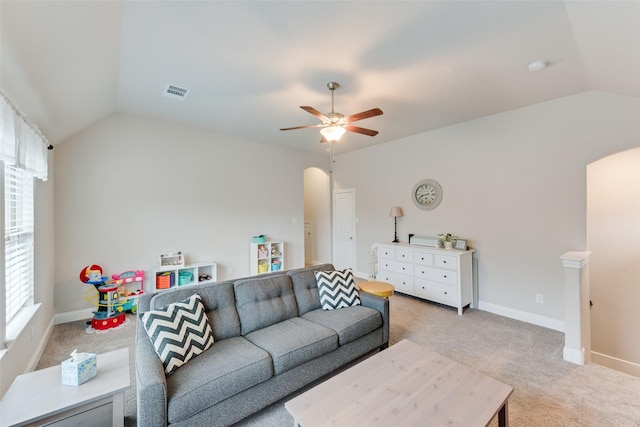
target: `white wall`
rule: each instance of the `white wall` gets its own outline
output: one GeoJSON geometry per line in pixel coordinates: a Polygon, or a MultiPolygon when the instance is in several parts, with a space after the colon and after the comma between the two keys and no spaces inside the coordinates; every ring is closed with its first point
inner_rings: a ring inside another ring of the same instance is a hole
{"type": "Polygon", "coordinates": [[[393,219],[388,216],[390,206],[401,206],[405,215],[397,221],[400,240],[406,242],[408,233],[428,236],[449,232],[468,239],[478,263],[478,288],[481,308],[560,330],[564,329],[563,272],[559,256],[569,250],[586,250],[586,165],[613,152],[640,145],[640,100],[593,91],[499,114],[341,155],[337,159],[334,172],[335,188],[356,188],[359,223],[357,229],[357,270],[366,271],[370,246],[376,242],[393,240],[393,219]],[[425,178],[434,178],[442,185],[444,196],[441,206],[432,211],[420,211],[412,203],[410,194],[415,182],[425,178]],[[539,293],[544,295],[544,304],[537,304],[534,297],[539,293]]]}
{"type": "Polygon", "coordinates": [[[188,263],[214,261],[219,265],[218,280],[249,275],[249,245],[252,234],[266,234],[272,239],[286,241],[285,268],[303,267],[304,263],[303,184],[304,168],[316,165],[310,155],[242,140],[187,126],[119,114],[108,118],[60,145],[56,154],[56,243],[55,308],[57,313],[75,312],[92,306],[82,298],[87,286],[79,281],[79,271],[88,264],[100,264],[107,276],[131,269],[151,270],[158,264],[159,254],[182,250],[188,263]]]}
{"type": "Polygon", "coordinates": [[[330,178],[327,172],[319,168],[307,168],[304,173],[304,209],[305,219],[311,220],[312,224],[313,239],[312,248],[312,263],[315,265],[332,262],[331,241],[332,243],[331,224],[331,201],[330,178]]]}
{"type": "Polygon", "coordinates": [[[636,375],[640,375],[640,350],[637,326],[640,322],[640,311],[637,307],[640,298],[640,147],[612,155],[589,165],[587,169],[587,193],[588,249],[592,252],[589,261],[592,306],[591,313],[591,326],[593,361],[636,375]]]}

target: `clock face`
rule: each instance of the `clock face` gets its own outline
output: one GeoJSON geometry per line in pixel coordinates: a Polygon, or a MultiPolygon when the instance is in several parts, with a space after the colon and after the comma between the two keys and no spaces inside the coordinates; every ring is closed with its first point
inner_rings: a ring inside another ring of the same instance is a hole
{"type": "Polygon", "coordinates": [[[426,179],[418,182],[414,187],[412,197],[414,204],[419,208],[423,210],[430,210],[436,208],[440,203],[442,199],[442,189],[438,182],[430,179],[426,179]]]}

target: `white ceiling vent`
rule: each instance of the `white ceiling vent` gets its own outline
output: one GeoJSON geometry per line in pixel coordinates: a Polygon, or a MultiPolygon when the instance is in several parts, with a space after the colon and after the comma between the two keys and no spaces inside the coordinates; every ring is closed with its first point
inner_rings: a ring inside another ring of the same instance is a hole
{"type": "Polygon", "coordinates": [[[171,98],[180,100],[184,100],[189,92],[189,90],[173,85],[168,84],[163,92],[163,96],[171,98]]]}

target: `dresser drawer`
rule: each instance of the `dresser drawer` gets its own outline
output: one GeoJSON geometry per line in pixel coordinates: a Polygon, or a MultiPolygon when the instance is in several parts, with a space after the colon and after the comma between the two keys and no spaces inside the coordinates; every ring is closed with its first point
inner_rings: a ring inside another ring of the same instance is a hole
{"type": "Polygon", "coordinates": [[[421,279],[455,285],[457,284],[457,279],[458,277],[457,272],[436,268],[431,267],[415,266],[415,276],[417,279],[421,279]]]}
{"type": "Polygon", "coordinates": [[[435,266],[445,268],[453,269],[457,269],[458,267],[457,257],[452,255],[447,255],[435,254],[435,266]]]}
{"type": "Polygon", "coordinates": [[[414,280],[413,276],[400,274],[392,271],[381,269],[378,275],[377,280],[384,282],[390,283],[394,286],[396,291],[408,294],[413,295],[415,291],[414,288],[414,280]]]}
{"type": "Polygon", "coordinates": [[[414,255],[412,251],[403,249],[396,249],[395,253],[396,257],[395,255],[396,260],[401,261],[413,263],[414,259],[414,255]]]}
{"type": "Polygon", "coordinates": [[[452,306],[457,306],[457,288],[453,285],[451,285],[416,279],[415,286],[415,291],[417,296],[430,300],[452,306]]]}
{"type": "Polygon", "coordinates": [[[380,271],[384,270],[391,271],[396,273],[412,275],[413,273],[413,264],[394,260],[386,259],[381,259],[379,267],[380,271]]]}
{"type": "Polygon", "coordinates": [[[434,254],[430,253],[426,253],[416,252],[414,254],[414,262],[419,265],[429,266],[433,266],[434,264],[434,254]]]}
{"type": "Polygon", "coordinates": [[[382,248],[378,248],[378,254],[380,258],[391,259],[395,259],[396,250],[393,248],[388,248],[384,247],[382,248]]]}

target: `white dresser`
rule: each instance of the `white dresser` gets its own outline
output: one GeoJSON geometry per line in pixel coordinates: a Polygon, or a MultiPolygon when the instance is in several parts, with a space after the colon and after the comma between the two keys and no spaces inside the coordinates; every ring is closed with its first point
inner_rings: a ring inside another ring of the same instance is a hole
{"type": "Polygon", "coordinates": [[[461,316],[466,305],[473,307],[473,289],[472,256],[473,250],[462,251],[453,249],[443,249],[398,243],[378,243],[377,247],[378,259],[378,269],[377,280],[393,284],[396,291],[457,308],[461,316]]]}

